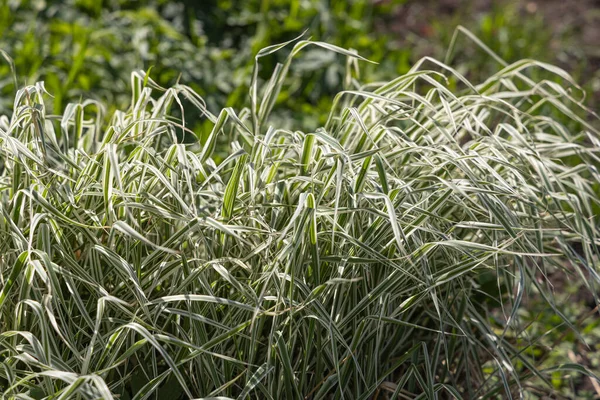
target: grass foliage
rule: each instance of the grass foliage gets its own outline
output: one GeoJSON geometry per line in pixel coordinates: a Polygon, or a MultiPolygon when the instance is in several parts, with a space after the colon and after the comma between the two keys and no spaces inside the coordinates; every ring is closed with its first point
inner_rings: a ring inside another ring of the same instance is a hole
{"type": "Polygon", "coordinates": [[[360,86],[354,77],[360,58],[352,52],[321,42],[302,41],[265,48],[258,53],[246,109],[210,113],[194,90],[180,84],[165,90],[141,71],[132,74],[132,103],[103,126],[102,107],[93,101],[68,105],[61,116],[46,110],[48,96],[42,83],[18,91],[11,118],[0,118],[0,388],[5,398],[91,399],[170,398],[353,399],[518,398],[531,389],[551,393],[551,374],[594,374],[576,363],[541,367],[543,361],[531,352],[539,338],[528,335],[518,310],[530,296],[541,296],[562,322],[556,329],[578,330],[562,313],[546,275],[560,270],[596,294],[598,289],[598,161],[600,145],[595,115],[582,106],[580,89],[563,70],[530,60],[513,63],[481,83],[471,83],[448,65],[427,57],[394,81],[360,86]],[[322,128],[308,132],[278,128],[276,100],[295,57],[305,49],[322,49],[346,56],[344,90],[336,96],[322,128]],[[257,75],[262,60],[276,51],[290,53],[263,85],[257,75]],[[188,130],[183,115],[202,116],[211,128],[203,132],[188,130]],[[530,70],[542,71],[549,79],[533,81],[530,70]]]}

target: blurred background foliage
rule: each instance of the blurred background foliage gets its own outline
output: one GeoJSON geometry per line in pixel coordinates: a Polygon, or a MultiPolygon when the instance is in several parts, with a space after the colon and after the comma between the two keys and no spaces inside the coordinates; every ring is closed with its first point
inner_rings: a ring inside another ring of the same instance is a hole
{"type": "MultiPolygon", "coordinates": [[[[570,72],[588,93],[587,103],[593,110],[600,102],[600,2],[595,0],[492,1],[486,0],[262,0],[0,0],[0,47],[14,62],[18,88],[41,80],[53,98],[52,110],[59,115],[68,103],[88,99],[100,100],[110,111],[129,107],[131,70],[144,69],[159,84],[166,87],[180,82],[190,86],[205,99],[210,110],[216,112],[224,106],[239,108],[247,105],[247,92],[255,54],[260,48],[295,38],[306,30],[305,36],[353,49],[378,64],[361,63],[359,81],[366,82],[391,79],[407,72],[416,61],[427,55],[444,60],[457,25],[464,25],[503,59],[509,62],[529,58],[555,63],[570,72]]],[[[281,121],[291,121],[307,132],[321,124],[334,95],[344,87],[345,64],[332,53],[318,48],[308,48],[292,67],[289,81],[278,100],[291,115],[282,115],[281,121]]],[[[556,280],[556,286],[569,318],[578,321],[590,348],[583,349],[562,334],[552,313],[545,313],[547,304],[534,298],[526,300],[522,318],[544,322],[547,334],[533,349],[535,357],[546,357],[550,366],[560,362],[583,362],[596,371],[600,371],[600,321],[590,313],[594,304],[567,280],[556,280]]],[[[464,36],[459,36],[451,64],[474,83],[497,71],[501,65],[464,36]]],[[[0,59],[0,114],[10,114],[15,87],[8,59],[0,59]]],[[[575,393],[592,397],[600,392],[586,377],[575,376],[570,380],[553,382],[567,398],[575,393]]],[[[261,79],[268,79],[276,63],[283,60],[281,52],[264,59],[260,73],[261,79]]],[[[200,116],[185,116],[190,129],[208,131],[200,116]]]]}
{"type": "MultiPolygon", "coordinates": [[[[361,63],[359,82],[391,79],[406,72],[422,56],[432,56],[443,60],[457,24],[464,25],[506,61],[530,58],[557,63],[568,70],[591,92],[598,92],[600,77],[598,71],[600,31],[600,14],[595,0],[555,1],[421,0],[29,0],[0,0],[0,48],[13,58],[20,86],[42,80],[54,98],[54,112],[59,113],[70,102],[85,98],[97,99],[114,108],[128,107],[130,71],[136,69],[151,70],[151,77],[164,87],[180,82],[190,86],[203,96],[212,112],[227,106],[239,108],[245,105],[254,54],[262,47],[295,38],[306,30],[305,36],[353,49],[376,64],[361,63]]],[[[343,88],[344,64],[325,49],[310,48],[293,64],[291,78],[279,100],[303,129],[313,129],[321,124],[315,111],[329,106],[333,95],[343,88]]],[[[465,37],[459,37],[452,65],[475,81],[497,71],[500,65],[465,37]]],[[[1,113],[8,113],[14,88],[8,62],[0,63],[1,113]]],[[[260,75],[266,79],[282,55],[265,58],[260,75]]],[[[187,118],[191,125],[200,123],[198,119],[187,118]]]]}

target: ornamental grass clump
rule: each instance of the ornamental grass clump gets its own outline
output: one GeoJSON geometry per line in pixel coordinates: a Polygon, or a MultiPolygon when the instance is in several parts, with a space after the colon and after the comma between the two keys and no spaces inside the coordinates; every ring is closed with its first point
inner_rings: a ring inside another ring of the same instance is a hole
{"type": "Polygon", "coordinates": [[[70,104],[62,115],[52,115],[45,106],[48,96],[42,83],[19,90],[11,116],[0,119],[0,391],[5,398],[158,399],[217,398],[298,399],[519,398],[530,388],[551,394],[551,376],[578,373],[597,379],[592,372],[578,364],[546,365],[519,311],[530,297],[542,298],[562,322],[555,328],[579,332],[555,302],[550,273],[566,274],[594,294],[598,289],[599,132],[595,127],[597,117],[582,106],[580,89],[563,70],[527,59],[508,66],[482,83],[472,83],[448,65],[427,57],[394,81],[358,86],[356,75],[359,55],[321,42],[300,41],[293,44],[288,58],[263,84],[259,78],[260,59],[284,48],[281,44],[258,52],[247,109],[210,112],[197,94],[183,84],[164,90],[142,71],[133,73],[131,108],[116,112],[105,125],[100,103],[70,104]],[[284,130],[276,101],[293,59],[306,46],[319,46],[348,58],[345,88],[335,99],[322,128],[305,133],[290,120],[284,130]],[[210,121],[211,131],[195,132],[187,129],[184,116],[194,114],[210,121]],[[534,80],[532,71],[548,78],[534,80]]]}

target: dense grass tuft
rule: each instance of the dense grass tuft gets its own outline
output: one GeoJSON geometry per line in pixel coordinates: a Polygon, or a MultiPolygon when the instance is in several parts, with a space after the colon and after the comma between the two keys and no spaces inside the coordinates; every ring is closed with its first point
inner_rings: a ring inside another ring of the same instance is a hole
{"type": "MultiPolygon", "coordinates": [[[[209,397],[291,399],[519,398],[531,385],[551,393],[550,374],[593,373],[576,364],[547,367],[533,351],[536,342],[521,319],[519,309],[529,297],[542,297],[563,323],[556,328],[578,330],[555,303],[549,273],[561,270],[596,294],[599,286],[597,225],[600,145],[595,115],[581,106],[579,89],[561,69],[527,60],[510,65],[480,84],[473,84],[442,62],[425,58],[408,73],[392,81],[359,87],[353,74],[359,60],[353,53],[324,43],[296,42],[286,64],[277,67],[271,80],[261,85],[254,74],[248,109],[210,114],[201,98],[183,84],[164,90],[141,72],[132,74],[132,107],[114,115],[109,125],[102,127],[101,106],[91,102],[69,105],[62,116],[48,114],[44,85],[25,87],[16,96],[12,117],[0,119],[0,388],[6,398],[153,398],[168,399],[209,397]],[[332,105],[326,125],[312,133],[278,128],[276,100],[293,58],[306,46],[316,46],[348,56],[346,86],[332,105]],[[212,132],[191,132],[179,116],[196,114],[212,122],[212,132]],[[527,75],[532,68],[549,79],[535,82],[527,75]]],[[[259,52],[255,72],[262,57],[283,49],[278,45],[259,52]]]]}

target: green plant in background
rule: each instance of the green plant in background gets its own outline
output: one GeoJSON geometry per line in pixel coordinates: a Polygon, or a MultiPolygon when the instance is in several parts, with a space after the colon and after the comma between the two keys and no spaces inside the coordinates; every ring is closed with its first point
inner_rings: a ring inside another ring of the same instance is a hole
{"type": "MultiPolygon", "coordinates": [[[[7,1],[0,5],[0,47],[13,57],[18,74],[30,83],[42,80],[54,96],[53,103],[55,111],[59,114],[68,101],[91,97],[125,108],[128,101],[124,94],[129,83],[129,71],[136,68],[152,69],[152,78],[161,85],[170,86],[179,81],[187,84],[206,98],[209,108],[215,111],[224,106],[241,106],[248,88],[247,84],[252,68],[252,56],[260,47],[295,37],[305,29],[310,29],[312,35],[346,39],[336,44],[345,46],[369,26],[362,21],[371,4],[365,0],[354,1],[348,12],[348,2],[340,1],[330,4],[317,0],[299,3],[286,1],[254,1],[244,2],[210,1],[198,8],[196,2],[182,1],[170,2],[150,0],[136,3],[133,9],[130,3],[118,0],[100,2],[78,1],[30,1],[7,1]]],[[[336,94],[343,73],[336,59],[323,51],[314,51],[307,56],[313,60],[294,67],[305,76],[314,73],[323,77],[302,81],[308,84],[295,90],[296,100],[300,95],[299,109],[305,109],[307,103],[319,101],[323,93],[336,94]]],[[[0,67],[0,76],[4,78],[3,94],[13,93],[8,65],[0,67]]],[[[361,41],[364,49],[374,43],[363,33],[361,41]]],[[[6,113],[11,105],[5,102],[2,109],[6,113]]],[[[282,98],[291,97],[283,93],[282,98]]]]}
{"type": "MultiPolygon", "coordinates": [[[[552,61],[550,28],[541,17],[524,17],[514,2],[503,2],[484,12],[477,11],[473,1],[463,1],[460,10],[446,13],[436,11],[437,7],[425,3],[419,11],[418,27],[403,19],[402,15],[421,2],[398,0],[379,1],[365,0],[310,0],[300,1],[278,0],[203,0],[201,8],[195,0],[141,0],[134,2],[119,0],[90,1],[86,0],[7,0],[0,3],[0,48],[14,59],[20,86],[42,81],[54,97],[50,101],[53,113],[60,114],[68,103],[85,98],[96,99],[111,106],[112,110],[126,108],[128,103],[129,71],[137,69],[147,70],[160,86],[169,87],[179,82],[191,87],[205,99],[208,108],[214,113],[227,106],[240,108],[245,105],[254,54],[262,47],[292,39],[307,29],[309,37],[354,50],[380,65],[361,67],[361,81],[386,81],[407,72],[416,61],[427,55],[443,60],[456,25],[463,24],[492,48],[504,61],[513,62],[525,57],[552,61]]],[[[325,123],[320,110],[331,106],[335,94],[344,87],[345,66],[339,57],[320,49],[310,49],[290,68],[290,84],[281,91],[278,101],[287,113],[280,122],[291,127],[290,121],[299,121],[300,125],[314,129],[325,123]]],[[[458,40],[458,55],[454,64],[459,72],[476,81],[492,75],[501,65],[469,41],[458,40]]],[[[582,73],[587,60],[573,54],[564,54],[570,39],[565,37],[557,54],[571,63],[570,67],[588,87],[600,81],[597,75],[582,73]]],[[[1,111],[8,114],[15,91],[8,64],[0,63],[1,111]]],[[[266,81],[276,64],[285,60],[276,54],[264,61],[259,77],[266,81]]],[[[188,115],[189,129],[206,129],[198,116],[188,115]]]]}
{"type": "Polygon", "coordinates": [[[244,109],[225,108],[214,114],[196,92],[182,83],[164,90],[144,72],[133,73],[131,107],[114,113],[106,127],[94,115],[99,107],[89,102],[69,104],[62,116],[46,112],[46,92],[41,84],[19,90],[11,117],[0,118],[0,364],[0,384],[5,397],[21,395],[36,398],[268,398],[517,398],[525,393],[556,394],[563,389],[552,383],[575,373],[598,380],[594,373],[579,363],[538,357],[537,343],[548,333],[547,324],[523,314],[521,305],[531,297],[541,298],[560,330],[579,342],[585,339],[565,308],[557,304],[548,275],[571,273],[590,294],[598,291],[597,169],[600,133],[586,118],[595,118],[578,101],[580,89],[562,69],[526,59],[473,84],[456,70],[432,58],[422,59],[405,74],[387,82],[361,86],[355,76],[359,64],[365,65],[356,53],[322,42],[301,41],[259,50],[244,109]],[[298,119],[279,125],[289,114],[277,100],[297,79],[287,79],[299,54],[322,49],[349,60],[340,64],[346,88],[316,117],[326,122],[317,130],[301,130],[298,119]],[[259,65],[278,54],[285,57],[263,84],[259,65]],[[187,115],[202,115],[204,131],[185,128],[187,115]]]}
{"type": "MultiPolygon", "coordinates": [[[[7,2],[2,7],[2,37],[0,44],[14,59],[17,72],[31,83],[42,80],[53,95],[54,109],[60,113],[67,102],[82,97],[93,97],[121,107],[128,102],[127,90],[129,83],[129,71],[134,68],[155,66],[155,73],[161,82],[174,83],[181,71],[187,71],[185,78],[190,81],[200,81],[202,77],[198,71],[208,71],[212,65],[211,61],[217,62],[227,57],[226,51],[216,54],[214,60],[210,60],[207,52],[200,57],[194,57],[203,47],[200,38],[194,44],[178,30],[176,26],[158,14],[157,10],[150,7],[131,10],[117,8],[120,2],[99,8],[97,2],[47,2],[33,0],[22,2],[7,2]]],[[[218,90],[208,82],[212,79],[203,79],[204,90],[210,90],[218,94],[218,90]]]]}

